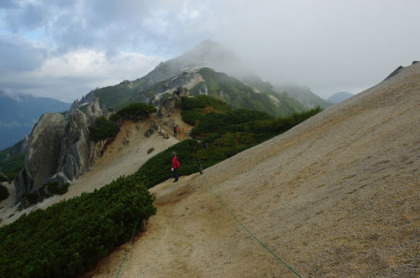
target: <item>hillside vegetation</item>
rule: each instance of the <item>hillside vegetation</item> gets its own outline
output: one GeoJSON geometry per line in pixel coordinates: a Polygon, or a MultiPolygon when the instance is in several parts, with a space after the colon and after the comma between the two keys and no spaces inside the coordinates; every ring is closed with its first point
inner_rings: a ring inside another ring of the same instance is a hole
{"type": "Polygon", "coordinates": [[[197,172],[200,166],[205,169],[238,153],[273,137],[289,129],[310,117],[320,112],[320,108],[301,113],[296,113],[290,116],[277,118],[267,113],[242,109],[232,109],[227,106],[220,100],[203,95],[193,98],[182,98],[181,105],[183,120],[188,123],[195,123],[191,136],[197,139],[188,139],[177,144],[160,153],[149,160],[142,166],[136,174],[145,184],[149,188],[169,178],[168,169],[161,166],[168,165],[169,168],[171,157],[171,152],[174,150],[183,166],[179,169],[179,175],[188,175],[197,172]],[[208,145],[208,149],[204,148],[208,145]]]}
{"type": "Polygon", "coordinates": [[[90,140],[96,142],[107,139],[112,138],[116,136],[119,130],[121,123],[125,121],[133,121],[135,122],[149,118],[149,114],[156,112],[156,107],[143,103],[133,103],[111,115],[109,120],[104,117],[100,117],[95,120],[95,125],[89,128],[89,134],[90,140]]]}
{"type": "Polygon", "coordinates": [[[203,87],[207,87],[207,94],[210,96],[222,99],[228,103],[235,109],[243,108],[251,110],[264,111],[275,116],[286,116],[296,112],[301,112],[305,109],[304,106],[285,92],[280,94],[275,93],[271,85],[253,80],[252,87],[237,79],[231,77],[224,73],[217,72],[209,68],[201,68],[198,72],[204,80],[191,89],[191,94],[196,95],[200,94],[203,87]],[[277,101],[273,101],[273,99],[277,99],[277,101]]]}
{"type": "MultiPolygon", "coordinates": [[[[182,161],[181,175],[187,175],[198,171],[198,160],[202,160],[202,167],[206,168],[277,134],[285,126],[290,127],[319,111],[319,109],[307,113],[285,118],[276,118],[266,113],[241,109],[236,111],[220,100],[205,96],[193,98],[182,98],[181,105],[183,116],[187,122],[195,122],[196,131],[192,134],[201,140],[191,139],[183,141],[155,156],[147,162],[133,175],[121,178],[92,193],[86,193],[66,201],[61,202],[44,210],[39,209],[0,229],[0,272],[9,277],[73,277],[90,269],[98,260],[120,244],[128,239],[134,223],[147,219],[157,211],[152,205],[153,199],[147,189],[168,178],[168,170],[161,165],[169,165],[170,153],[175,150],[182,161]],[[208,149],[203,148],[205,143],[209,145],[208,149]],[[219,125],[219,130],[213,127],[219,125]]],[[[107,121],[113,123],[138,117],[145,118],[147,113],[155,111],[153,107],[141,104],[122,109],[107,121]]]]}
{"type": "Polygon", "coordinates": [[[94,97],[99,99],[101,106],[105,106],[114,111],[124,108],[131,103],[138,102],[153,104],[157,104],[160,98],[164,97],[181,87],[189,88],[191,95],[195,96],[203,94],[217,98],[224,101],[234,108],[243,108],[253,110],[263,111],[275,116],[287,116],[297,112],[302,112],[308,108],[290,94],[284,91],[279,93],[268,83],[262,81],[257,78],[250,78],[245,81],[240,80],[221,72],[217,72],[210,68],[205,67],[189,72],[184,72],[174,76],[169,76],[164,80],[157,82],[150,78],[149,75],[132,81],[124,81],[117,85],[102,88],[98,88],[92,91],[86,96],[86,100],[90,100],[94,97]]]}
{"type": "Polygon", "coordinates": [[[90,269],[98,260],[120,244],[128,240],[131,234],[134,224],[147,219],[157,211],[152,205],[153,199],[149,192],[135,176],[129,176],[120,178],[99,190],[92,193],[86,193],[72,199],[58,203],[44,210],[39,209],[21,217],[15,222],[0,229],[0,272],[3,277],[38,277],[43,278],[52,277],[74,277],[90,269]]]}
{"type": "Polygon", "coordinates": [[[22,152],[23,147],[21,146],[25,143],[21,140],[13,146],[6,149],[0,151],[0,169],[4,176],[0,175],[0,182],[6,181],[13,180],[16,175],[24,166],[24,161],[26,152],[22,152]]]}

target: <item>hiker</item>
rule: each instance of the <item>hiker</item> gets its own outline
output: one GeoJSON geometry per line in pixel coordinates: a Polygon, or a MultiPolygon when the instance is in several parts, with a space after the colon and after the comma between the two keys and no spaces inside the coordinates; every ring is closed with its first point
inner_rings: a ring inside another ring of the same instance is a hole
{"type": "Polygon", "coordinates": [[[177,126],[175,124],[173,125],[174,137],[178,136],[177,135],[177,126]]]}
{"type": "Polygon", "coordinates": [[[180,165],[179,161],[178,160],[175,152],[172,152],[172,166],[171,171],[173,172],[174,176],[174,181],[172,182],[177,182],[178,180],[178,169],[180,165]]]}

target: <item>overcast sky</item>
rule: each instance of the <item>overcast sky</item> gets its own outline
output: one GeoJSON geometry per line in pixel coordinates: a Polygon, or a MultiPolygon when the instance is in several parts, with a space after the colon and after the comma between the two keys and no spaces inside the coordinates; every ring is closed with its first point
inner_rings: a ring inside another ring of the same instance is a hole
{"type": "Polygon", "coordinates": [[[0,0],[0,90],[10,94],[23,93],[60,99],[70,102],[81,97],[94,88],[117,84],[123,80],[133,80],[145,75],[161,62],[181,55],[206,39],[217,41],[234,50],[238,57],[265,80],[274,84],[288,82],[296,83],[310,87],[315,94],[325,97],[340,91],[357,93],[378,83],[399,66],[409,66],[413,60],[420,60],[420,1],[416,0],[243,0],[19,0],[0,0]]]}

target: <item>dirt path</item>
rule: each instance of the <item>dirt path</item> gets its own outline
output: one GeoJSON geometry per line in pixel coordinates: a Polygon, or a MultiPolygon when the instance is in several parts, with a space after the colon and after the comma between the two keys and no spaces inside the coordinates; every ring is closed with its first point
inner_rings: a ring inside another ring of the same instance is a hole
{"type": "MultiPolygon", "coordinates": [[[[278,256],[304,277],[418,277],[420,261],[420,173],[420,66],[416,65],[405,69],[395,77],[343,103],[330,108],[284,134],[235,156],[206,170],[205,175],[215,191],[240,221],[278,256]]],[[[150,218],[146,230],[138,234],[118,277],[297,277],[256,242],[229,214],[211,193],[203,177],[197,174],[181,178],[179,183],[164,182],[151,190],[156,197],[157,215],[150,218]]],[[[115,277],[120,267],[127,245],[124,245],[102,261],[87,277],[115,277]]]]}

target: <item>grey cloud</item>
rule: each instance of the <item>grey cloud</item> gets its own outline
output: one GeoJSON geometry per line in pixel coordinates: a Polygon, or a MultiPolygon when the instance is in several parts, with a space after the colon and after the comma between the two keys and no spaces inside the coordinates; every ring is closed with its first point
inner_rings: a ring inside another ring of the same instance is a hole
{"type": "MultiPolygon", "coordinates": [[[[38,0],[35,4],[17,5],[17,1],[0,1],[0,27],[6,26],[21,34],[29,31],[41,33],[47,39],[38,41],[55,50],[54,55],[61,55],[77,49],[93,49],[106,52],[108,60],[124,51],[171,58],[182,54],[208,38],[221,42],[235,51],[237,55],[264,79],[273,83],[290,81],[311,87],[315,92],[326,96],[338,90],[358,90],[363,87],[369,87],[380,81],[397,66],[410,64],[412,60],[418,60],[420,43],[417,29],[420,24],[418,13],[420,2],[416,0],[395,1],[371,0],[338,1],[334,0],[313,1],[303,0],[254,0],[246,1],[204,0],[200,1],[188,0],[96,0],[58,1],[38,0]]],[[[32,45],[21,42],[6,42],[0,39],[0,49],[19,58],[15,65],[8,56],[0,55],[8,67],[15,70],[34,69],[46,54],[32,45]],[[35,53],[34,58],[25,53],[35,53]],[[28,66],[24,62],[25,56],[28,60],[28,66]]]]}
{"type": "Polygon", "coordinates": [[[41,66],[43,62],[47,55],[47,51],[44,49],[35,46],[26,40],[19,36],[8,36],[0,35],[0,72],[6,72],[16,71],[20,72],[33,70],[41,66]]]}
{"type": "MultiPolygon", "coordinates": [[[[193,41],[192,46],[209,37],[206,33],[208,28],[202,26],[209,14],[204,15],[202,19],[194,23],[192,18],[179,16],[188,8],[193,9],[199,9],[201,5],[193,1],[169,1],[165,0],[147,1],[123,0],[118,1],[112,0],[58,1],[41,0],[32,4],[16,7],[7,11],[6,20],[6,25],[17,33],[37,30],[52,38],[59,49],[64,52],[72,49],[92,47],[111,51],[123,48],[134,49],[147,52],[175,54],[179,52],[188,41],[193,41]]],[[[201,13],[208,13],[207,9],[201,7],[201,13]]]]}

